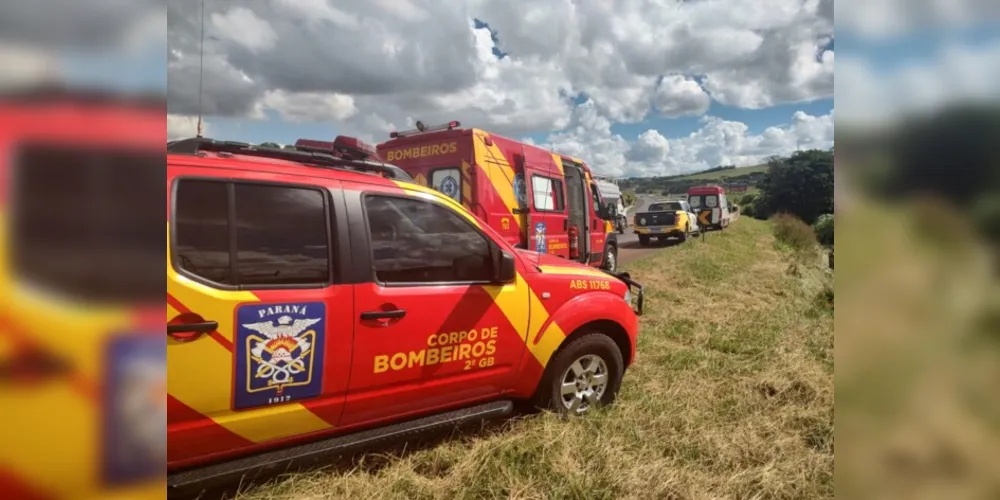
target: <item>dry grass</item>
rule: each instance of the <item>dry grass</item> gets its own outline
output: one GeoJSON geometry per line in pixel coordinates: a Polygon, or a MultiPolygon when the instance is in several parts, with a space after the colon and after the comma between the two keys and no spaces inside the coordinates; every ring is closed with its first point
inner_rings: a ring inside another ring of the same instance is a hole
{"type": "Polygon", "coordinates": [[[455,499],[672,499],[831,498],[833,494],[833,316],[831,306],[817,298],[833,279],[826,271],[800,263],[791,274],[787,254],[776,245],[768,223],[745,218],[728,229],[666,250],[631,266],[630,271],[647,286],[647,314],[643,317],[637,362],[626,375],[619,403],[583,419],[562,420],[546,414],[517,419],[497,429],[450,439],[439,445],[398,456],[368,455],[380,465],[359,464],[353,468],[298,474],[239,495],[243,500],[344,498],[455,499]]]}

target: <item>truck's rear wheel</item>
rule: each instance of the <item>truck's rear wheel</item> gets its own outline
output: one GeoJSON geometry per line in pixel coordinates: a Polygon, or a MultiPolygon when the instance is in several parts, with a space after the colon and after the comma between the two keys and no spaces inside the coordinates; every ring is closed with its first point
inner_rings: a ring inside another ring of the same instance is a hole
{"type": "Polygon", "coordinates": [[[639,234],[638,238],[640,245],[645,246],[649,245],[650,241],[650,237],[651,236],[639,234]]]}
{"type": "Polygon", "coordinates": [[[624,367],[622,355],[616,343],[610,337],[598,332],[593,332],[581,336],[559,351],[551,360],[542,379],[535,401],[537,407],[563,414],[582,415],[599,406],[609,405],[613,403],[620,388],[624,367]]]}

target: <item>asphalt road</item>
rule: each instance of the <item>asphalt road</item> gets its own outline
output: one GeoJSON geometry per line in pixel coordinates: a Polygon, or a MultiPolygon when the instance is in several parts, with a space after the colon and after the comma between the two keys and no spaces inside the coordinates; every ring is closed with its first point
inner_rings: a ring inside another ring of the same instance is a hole
{"type": "Polygon", "coordinates": [[[677,239],[669,239],[666,241],[658,241],[654,238],[647,247],[640,246],[637,235],[632,232],[633,227],[629,226],[624,234],[618,234],[619,250],[618,254],[619,264],[623,265],[642,257],[646,256],[666,248],[674,246],[681,242],[677,239]]]}

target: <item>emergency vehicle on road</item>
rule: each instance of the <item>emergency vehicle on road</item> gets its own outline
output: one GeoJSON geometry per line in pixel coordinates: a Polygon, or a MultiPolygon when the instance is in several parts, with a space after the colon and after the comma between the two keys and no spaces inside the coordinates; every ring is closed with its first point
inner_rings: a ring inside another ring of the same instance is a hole
{"type": "Polygon", "coordinates": [[[617,267],[618,242],[613,227],[613,218],[608,212],[590,168],[584,161],[477,129],[463,129],[456,120],[442,126],[428,127],[419,122],[416,130],[391,133],[391,139],[378,145],[378,153],[385,161],[397,165],[411,175],[417,184],[429,187],[447,195],[484,221],[512,245],[572,260],[614,272],[617,267]]]}
{"type": "Polygon", "coordinates": [[[372,147],[340,136],[334,142],[299,141],[295,150],[262,148],[239,143],[193,139],[172,144],[167,154],[168,222],[168,484],[177,488],[241,474],[295,458],[322,455],[473,419],[511,415],[515,402],[524,402],[574,415],[614,400],[624,372],[636,358],[637,315],[642,312],[642,288],[625,274],[615,275],[557,257],[514,247],[504,236],[443,193],[410,182],[408,174],[382,160],[372,147]]]}
{"type": "Polygon", "coordinates": [[[688,202],[690,206],[697,214],[698,225],[706,229],[710,228],[720,230],[728,227],[731,222],[730,205],[724,189],[717,185],[692,186],[687,192],[688,202]]]}
{"type": "Polygon", "coordinates": [[[682,242],[692,235],[700,235],[701,229],[690,206],[686,200],[665,200],[651,203],[642,211],[635,214],[635,226],[634,231],[638,236],[639,243],[644,246],[649,245],[652,237],[662,241],[669,237],[678,238],[682,242]]]}

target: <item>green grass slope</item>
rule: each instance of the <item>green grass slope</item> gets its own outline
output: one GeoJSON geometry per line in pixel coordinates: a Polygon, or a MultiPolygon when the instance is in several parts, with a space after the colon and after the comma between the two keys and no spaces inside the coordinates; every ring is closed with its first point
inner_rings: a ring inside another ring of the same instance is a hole
{"type": "Polygon", "coordinates": [[[328,498],[399,499],[587,499],[833,498],[834,488],[833,415],[833,311],[824,298],[833,276],[821,268],[818,256],[798,256],[774,241],[770,223],[743,217],[726,230],[671,247],[630,265],[629,271],[647,287],[646,315],[642,317],[637,361],[626,375],[618,404],[583,418],[560,419],[550,414],[528,416],[482,431],[454,436],[437,445],[391,455],[371,453],[361,460],[332,470],[292,474],[280,481],[239,494],[243,500],[328,498]]]}
{"type": "Polygon", "coordinates": [[[671,179],[676,181],[689,180],[702,180],[709,181],[718,180],[724,177],[734,178],[757,173],[763,173],[767,171],[768,165],[757,165],[755,166],[739,167],[734,169],[693,174],[671,179]]]}

